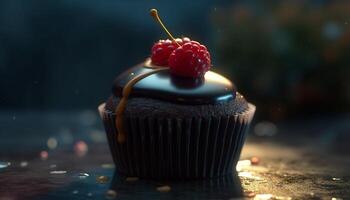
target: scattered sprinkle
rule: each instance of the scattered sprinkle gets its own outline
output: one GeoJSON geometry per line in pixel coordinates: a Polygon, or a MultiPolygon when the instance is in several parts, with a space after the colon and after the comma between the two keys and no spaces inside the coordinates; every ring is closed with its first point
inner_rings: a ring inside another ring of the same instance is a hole
{"type": "Polygon", "coordinates": [[[113,190],[107,190],[106,194],[105,192],[105,197],[108,199],[112,199],[116,198],[117,194],[117,192],[113,190]]]}
{"type": "Polygon", "coordinates": [[[333,177],[332,180],[335,181],[341,181],[341,178],[335,177],[333,177]]]}
{"type": "Polygon", "coordinates": [[[258,157],[254,156],[250,159],[252,165],[255,165],[259,164],[259,160],[260,161],[258,157]]]}
{"type": "Polygon", "coordinates": [[[57,147],[58,143],[56,139],[56,138],[51,137],[51,139],[50,137],[47,141],[47,145],[49,149],[55,149],[57,147]]]}
{"type": "Polygon", "coordinates": [[[49,155],[47,151],[42,151],[41,150],[40,155],[41,160],[47,160],[49,155]]]}
{"type": "Polygon", "coordinates": [[[73,192],[72,190],[72,194],[78,194],[80,192],[78,190],[74,190],[73,192]]]}
{"type": "Polygon", "coordinates": [[[115,167],[114,164],[110,164],[109,163],[105,164],[102,164],[101,167],[107,169],[111,169],[115,167]]]}
{"type": "Polygon", "coordinates": [[[90,191],[88,194],[87,192],[87,196],[91,197],[93,195],[90,191]]]}
{"type": "Polygon", "coordinates": [[[56,171],[50,171],[50,174],[65,174],[68,172],[63,170],[58,170],[56,171]]]}
{"type": "Polygon", "coordinates": [[[169,192],[171,189],[171,187],[167,185],[163,186],[162,186],[155,188],[158,190],[156,191],[163,192],[169,192]]]}
{"type": "Polygon", "coordinates": [[[78,141],[74,146],[74,151],[77,156],[82,157],[86,155],[88,151],[88,145],[83,141],[78,141]]]}
{"type": "Polygon", "coordinates": [[[27,161],[23,161],[21,162],[20,163],[20,167],[27,167],[28,166],[28,162],[27,161]]]}
{"type": "Polygon", "coordinates": [[[108,183],[109,179],[109,177],[107,176],[97,176],[96,178],[96,182],[99,183],[103,184],[108,183]]]}

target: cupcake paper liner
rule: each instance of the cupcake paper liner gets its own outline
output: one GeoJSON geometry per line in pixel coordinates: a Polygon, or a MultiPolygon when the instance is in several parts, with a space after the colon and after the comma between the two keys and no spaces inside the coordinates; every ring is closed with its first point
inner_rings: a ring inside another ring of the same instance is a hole
{"type": "Polygon", "coordinates": [[[248,109],[244,112],[233,116],[190,118],[167,118],[128,116],[124,116],[124,130],[126,134],[126,141],[121,144],[117,142],[117,130],[115,124],[115,114],[105,109],[103,103],[99,108],[100,114],[103,120],[112,156],[115,163],[117,171],[122,175],[156,179],[191,179],[215,177],[231,173],[239,158],[247,130],[255,111],[255,106],[250,103],[248,109]]]}

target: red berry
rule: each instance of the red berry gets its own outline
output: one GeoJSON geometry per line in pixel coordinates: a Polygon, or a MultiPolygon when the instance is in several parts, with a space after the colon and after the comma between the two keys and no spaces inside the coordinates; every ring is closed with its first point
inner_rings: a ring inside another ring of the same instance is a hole
{"type": "Polygon", "coordinates": [[[174,42],[168,39],[166,40],[160,40],[152,46],[152,53],[151,57],[152,63],[156,65],[165,66],[168,64],[168,60],[169,56],[173,50],[175,50],[177,46],[172,43],[174,42]]]}
{"type": "MultiPolygon", "coordinates": [[[[168,65],[168,61],[170,54],[179,46],[173,41],[168,39],[166,40],[160,40],[156,43],[153,46],[151,52],[152,50],[151,59],[153,64],[161,66],[166,66],[168,65]]],[[[186,38],[179,39],[181,38],[177,38],[176,41],[179,45],[184,45],[182,44],[190,41],[190,39],[185,37],[186,38]]]]}
{"type": "Polygon", "coordinates": [[[196,41],[189,41],[183,43],[181,47],[179,47],[173,51],[170,55],[169,60],[169,64],[170,72],[177,75],[185,77],[193,77],[191,78],[203,77],[206,72],[210,69],[211,65],[211,61],[209,52],[205,46],[196,41]]]}

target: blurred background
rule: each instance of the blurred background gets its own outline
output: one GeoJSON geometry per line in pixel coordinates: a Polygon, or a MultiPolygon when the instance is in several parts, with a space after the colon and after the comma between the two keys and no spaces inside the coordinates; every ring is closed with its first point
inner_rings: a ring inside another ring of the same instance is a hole
{"type": "MultiPolygon", "coordinates": [[[[102,124],[97,112],[97,106],[106,100],[111,93],[113,79],[124,70],[141,62],[150,55],[151,46],[158,40],[166,38],[166,34],[149,15],[149,8],[157,8],[164,22],[176,38],[186,36],[205,44],[211,52],[213,66],[212,70],[223,74],[234,82],[241,93],[251,102],[257,106],[257,112],[250,130],[250,134],[241,154],[241,159],[249,159],[256,155],[262,164],[251,170],[269,183],[258,182],[244,187],[259,193],[268,193],[283,195],[312,196],[298,199],[310,199],[316,195],[328,197],[323,199],[350,199],[350,150],[349,146],[350,134],[350,1],[336,0],[242,0],[161,1],[111,0],[62,0],[56,1],[0,0],[0,186],[0,199],[21,199],[46,194],[48,199],[73,199],[71,195],[79,194],[95,198],[99,194],[103,195],[109,186],[96,187],[95,176],[104,175],[112,178],[114,169],[102,124]],[[74,179],[79,171],[78,177],[92,175],[88,182],[74,179]],[[64,179],[56,173],[67,174],[64,179]],[[71,184],[71,176],[76,184],[71,184]]],[[[133,184],[127,188],[127,194],[137,193],[133,184]]],[[[217,196],[226,193],[218,189],[217,196]]],[[[124,193],[121,188],[117,195],[124,193]]],[[[197,194],[207,194],[204,190],[197,194]]]]}
{"type": "Polygon", "coordinates": [[[154,7],[158,9],[163,20],[175,36],[187,36],[208,46],[212,54],[214,66],[213,70],[222,73],[234,81],[241,93],[258,106],[258,117],[274,121],[278,121],[289,118],[348,113],[350,106],[350,2],[318,0],[308,1],[215,1],[179,1],[175,3],[151,1],[98,1],[94,0],[74,1],[69,0],[47,1],[1,0],[0,8],[0,110],[71,110],[94,109],[109,96],[112,82],[115,76],[124,70],[144,60],[150,53],[150,48],[155,41],[166,36],[159,26],[149,17],[148,10],[154,7]]]}

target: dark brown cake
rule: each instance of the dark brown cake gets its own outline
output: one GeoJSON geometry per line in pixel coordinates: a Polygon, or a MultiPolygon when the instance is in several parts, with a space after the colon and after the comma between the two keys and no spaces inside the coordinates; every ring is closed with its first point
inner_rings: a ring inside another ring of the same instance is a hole
{"type": "MultiPolygon", "coordinates": [[[[124,113],[126,117],[136,115],[139,117],[160,117],[167,118],[171,117],[174,118],[178,117],[182,118],[187,117],[202,117],[221,116],[225,116],[236,115],[245,112],[248,108],[248,104],[244,97],[237,93],[236,98],[230,101],[214,104],[191,105],[181,104],[177,104],[172,102],[168,102],[156,99],[142,97],[132,98],[128,99],[128,105],[124,113]]],[[[119,102],[120,98],[113,95],[108,98],[105,109],[112,112],[114,112],[119,102]]]]}
{"type": "Polygon", "coordinates": [[[116,117],[115,111],[122,95],[123,88],[128,81],[139,74],[149,71],[146,64],[142,63],[124,73],[115,80],[113,85],[112,94],[100,108],[101,115],[105,126],[112,155],[118,172],[124,175],[155,179],[191,179],[212,177],[232,173],[237,162],[244,142],[246,131],[255,111],[255,107],[247,102],[237,91],[235,86],[226,78],[213,72],[208,72],[204,80],[198,81],[174,77],[167,71],[163,71],[157,74],[153,74],[137,82],[133,87],[123,115],[123,125],[126,136],[125,142],[121,143],[116,140],[118,132],[115,121],[116,117]]]}

